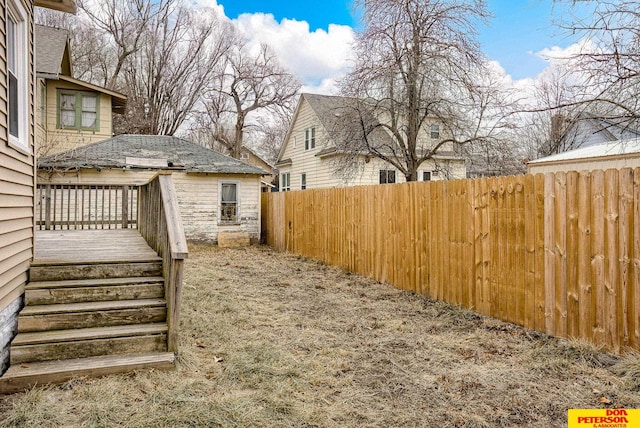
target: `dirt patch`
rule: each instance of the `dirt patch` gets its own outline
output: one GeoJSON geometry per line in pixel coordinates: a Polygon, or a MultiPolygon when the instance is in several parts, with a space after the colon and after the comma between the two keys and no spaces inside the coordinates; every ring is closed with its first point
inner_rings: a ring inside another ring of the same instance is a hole
{"type": "Polygon", "coordinates": [[[163,427],[167,426],[354,427],[476,427],[565,426],[568,408],[640,407],[640,358],[636,353],[622,359],[600,352],[589,344],[557,340],[416,295],[289,254],[277,253],[265,247],[233,249],[193,246],[187,263],[181,332],[181,345],[177,370],[169,372],[142,371],[126,376],[112,376],[101,379],[78,379],[60,387],[40,388],[0,399],[1,426],[92,426],[163,427]]]}

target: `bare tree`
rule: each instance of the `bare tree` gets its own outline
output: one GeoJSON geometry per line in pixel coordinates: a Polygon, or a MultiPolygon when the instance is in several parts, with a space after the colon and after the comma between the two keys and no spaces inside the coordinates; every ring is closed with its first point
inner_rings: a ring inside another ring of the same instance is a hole
{"type": "Polygon", "coordinates": [[[500,113],[499,102],[502,98],[495,81],[488,77],[492,75],[475,39],[477,23],[487,20],[490,15],[483,0],[358,0],[357,5],[363,8],[363,31],[358,34],[356,42],[356,64],[353,70],[342,83],[342,93],[356,100],[339,114],[349,114],[351,118],[340,122],[349,124],[350,129],[344,130],[336,142],[339,151],[353,155],[339,157],[346,162],[355,162],[368,156],[380,158],[397,168],[410,181],[416,181],[418,166],[444,151],[454,151],[455,146],[489,138],[501,125],[495,118],[500,113]],[[432,124],[439,127],[438,132],[432,133],[432,124]]]}
{"type": "Polygon", "coordinates": [[[205,90],[211,83],[223,57],[233,44],[232,30],[229,25],[218,22],[213,12],[205,14],[201,11],[179,7],[165,9],[150,20],[142,37],[143,45],[123,66],[123,82],[128,98],[128,112],[123,117],[119,127],[120,132],[173,135],[192,113],[197,103],[201,100],[205,90]]]}
{"type": "Polygon", "coordinates": [[[257,149],[265,156],[265,160],[272,165],[275,165],[282,145],[289,129],[292,117],[292,112],[288,107],[274,112],[267,117],[262,117],[257,119],[256,134],[256,140],[257,149]]]}
{"type": "Polygon", "coordinates": [[[584,78],[583,95],[576,103],[589,104],[589,109],[597,111],[600,116],[621,126],[637,128],[640,117],[640,0],[583,0],[579,2],[575,0],[555,0],[559,2],[570,2],[580,6],[569,20],[559,25],[572,33],[583,37],[582,49],[573,59],[577,63],[576,72],[584,78]]]}
{"type": "Polygon", "coordinates": [[[79,0],[79,5],[82,10],[89,18],[94,27],[100,30],[111,43],[111,63],[108,71],[104,76],[103,86],[116,89],[118,85],[118,79],[128,59],[142,48],[145,36],[152,21],[157,20],[157,17],[167,16],[171,9],[175,7],[175,0],[104,0],[100,1],[86,0],[79,0]]]}
{"type": "MultiPolygon", "coordinates": [[[[242,43],[227,51],[225,57],[225,66],[209,90],[203,104],[204,110],[201,122],[203,126],[208,126],[211,131],[211,146],[223,146],[232,157],[239,158],[246,134],[251,127],[256,125],[257,121],[250,121],[250,116],[259,112],[263,115],[273,115],[282,109],[289,109],[292,100],[301,85],[297,79],[280,65],[276,57],[266,45],[261,45],[257,52],[253,52],[250,46],[242,43]]],[[[265,121],[263,116],[263,126],[265,121]]]]}
{"type": "Polygon", "coordinates": [[[73,15],[43,8],[36,8],[35,19],[38,24],[67,30],[69,34],[71,47],[71,61],[73,65],[74,78],[86,81],[103,86],[108,79],[111,67],[111,61],[113,49],[109,37],[96,29],[86,15],[80,9],[77,15],[73,15]]]}

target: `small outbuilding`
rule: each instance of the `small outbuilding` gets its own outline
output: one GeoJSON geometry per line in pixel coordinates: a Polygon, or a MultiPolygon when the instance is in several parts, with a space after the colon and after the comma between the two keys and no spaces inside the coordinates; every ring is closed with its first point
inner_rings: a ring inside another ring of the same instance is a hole
{"type": "Polygon", "coordinates": [[[619,169],[624,168],[633,168],[640,167],[640,138],[633,138],[624,140],[617,140],[588,146],[542,158],[532,161],[527,164],[528,173],[532,174],[552,172],[567,171],[619,169]]]}
{"type": "Polygon", "coordinates": [[[186,140],[171,136],[133,135],[119,135],[112,138],[51,156],[41,158],[38,163],[38,184],[62,185],[67,184],[112,185],[140,185],[149,182],[157,173],[170,171],[173,177],[186,238],[192,242],[217,243],[224,236],[241,237],[256,244],[260,237],[260,207],[261,177],[268,172],[261,169],[186,140]]]}

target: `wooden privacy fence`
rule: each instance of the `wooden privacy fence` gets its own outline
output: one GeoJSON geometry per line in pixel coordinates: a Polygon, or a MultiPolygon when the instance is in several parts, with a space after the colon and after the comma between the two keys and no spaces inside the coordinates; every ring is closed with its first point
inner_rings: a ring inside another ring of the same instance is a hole
{"type": "Polygon", "coordinates": [[[262,194],[263,229],[268,245],[309,257],[440,300],[473,309],[483,314],[555,336],[582,338],[617,353],[627,348],[640,348],[640,169],[576,172],[467,180],[427,182],[262,194]]]}

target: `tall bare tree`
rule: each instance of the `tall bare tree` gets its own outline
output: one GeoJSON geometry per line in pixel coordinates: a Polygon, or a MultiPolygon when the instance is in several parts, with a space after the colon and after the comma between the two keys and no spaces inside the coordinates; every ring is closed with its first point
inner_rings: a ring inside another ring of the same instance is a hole
{"type": "Polygon", "coordinates": [[[599,115],[622,126],[637,128],[640,120],[640,0],[555,0],[559,2],[571,2],[577,7],[571,18],[559,25],[576,35],[582,36],[585,41],[580,52],[573,58],[577,63],[576,71],[584,78],[584,97],[576,102],[582,104],[589,103],[591,110],[597,110],[599,115]]]}
{"type": "Polygon", "coordinates": [[[159,17],[166,16],[175,5],[176,0],[104,0],[100,1],[88,0],[79,0],[78,4],[82,10],[90,19],[95,28],[99,29],[106,39],[110,41],[113,49],[110,50],[111,64],[108,71],[104,76],[103,86],[114,88],[118,86],[118,79],[128,59],[142,48],[144,44],[145,35],[148,31],[149,25],[159,17]]]}
{"type": "Polygon", "coordinates": [[[120,128],[121,132],[173,135],[191,114],[215,76],[225,54],[233,45],[233,31],[229,24],[219,23],[213,11],[206,13],[183,7],[166,8],[150,20],[141,39],[143,43],[142,47],[123,64],[122,79],[128,98],[128,113],[123,116],[120,128]]]}
{"type": "Polygon", "coordinates": [[[232,157],[239,158],[246,134],[252,126],[256,126],[257,120],[250,120],[250,116],[260,113],[262,115],[277,115],[281,109],[290,109],[290,104],[300,87],[298,80],[280,65],[275,55],[266,45],[262,45],[255,51],[247,44],[241,43],[225,53],[225,66],[209,90],[203,104],[204,108],[202,123],[211,129],[211,146],[223,146],[232,157]]]}
{"type": "Polygon", "coordinates": [[[351,126],[336,142],[339,150],[355,156],[341,156],[340,159],[356,162],[362,155],[380,158],[397,168],[410,181],[416,181],[418,166],[442,151],[451,151],[453,146],[486,139],[500,126],[494,116],[499,113],[498,102],[501,97],[494,80],[485,77],[491,75],[476,38],[476,25],[490,17],[484,0],[357,0],[357,5],[363,9],[363,30],[357,35],[355,68],[342,83],[342,93],[359,101],[351,104],[339,114],[351,114],[349,120],[340,121],[351,126]],[[437,135],[430,133],[433,123],[441,127],[437,135]]]}

